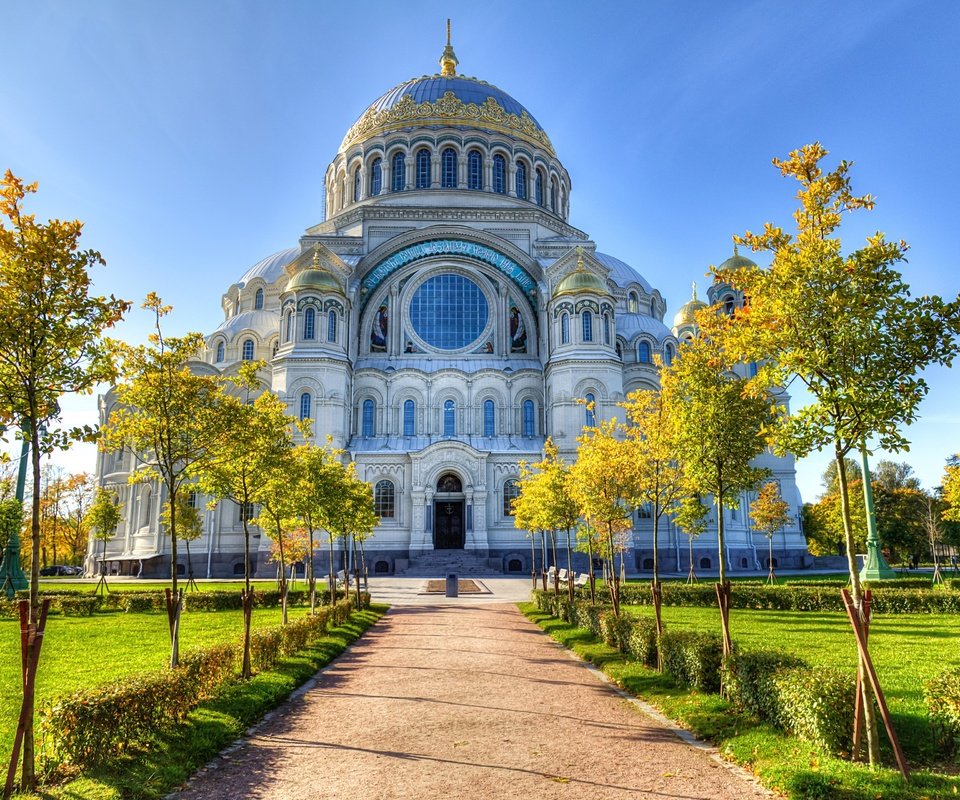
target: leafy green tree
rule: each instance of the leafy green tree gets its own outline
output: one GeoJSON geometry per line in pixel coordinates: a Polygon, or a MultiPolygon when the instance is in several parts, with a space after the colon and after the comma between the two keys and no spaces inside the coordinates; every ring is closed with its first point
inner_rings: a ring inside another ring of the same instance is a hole
{"type": "Polygon", "coordinates": [[[197,463],[195,470],[198,488],[217,502],[232,501],[238,508],[243,531],[244,555],[244,587],[242,591],[243,633],[242,679],[247,680],[251,676],[250,641],[254,595],[251,584],[250,531],[252,515],[249,511],[254,505],[265,473],[276,458],[292,446],[293,440],[291,432],[292,418],[287,415],[285,403],[271,392],[264,392],[251,403],[247,402],[250,392],[259,388],[257,372],[263,362],[245,362],[232,380],[233,386],[219,401],[220,423],[225,434],[217,438],[203,460],[197,463]]]}
{"type": "Polygon", "coordinates": [[[261,511],[255,522],[276,545],[280,576],[279,584],[282,614],[282,624],[286,625],[288,621],[287,596],[286,558],[285,547],[287,534],[296,527],[297,484],[289,479],[296,469],[293,453],[291,433],[290,446],[271,451],[270,458],[261,461],[254,498],[259,504],[261,511]]]}
{"type": "Polygon", "coordinates": [[[93,502],[87,514],[86,523],[92,531],[93,539],[101,542],[100,577],[97,587],[98,592],[102,589],[109,591],[107,584],[105,556],[106,544],[113,537],[122,518],[122,513],[117,493],[105,487],[101,487],[96,490],[93,502]]]}
{"type": "Polygon", "coordinates": [[[568,575],[567,586],[568,597],[572,603],[574,594],[574,579],[572,567],[572,540],[571,533],[576,527],[580,514],[579,507],[572,491],[572,481],[569,467],[559,455],[559,450],[549,436],[544,445],[544,458],[535,466],[543,476],[545,495],[544,501],[545,505],[546,519],[550,529],[554,531],[564,530],[566,537],[566,562],[568,575]]]}
{"type": "MultiPolygon", "coordinates": [[[[828,151],[815,142],[772,162],[776,168],[799,183],[795,236],[768,222],[761,233],[748,232],[734,241],[773,255],[770,269],[740,269],[720,272],[717,277],[741,291],[750,302],[731,319],[717,319],[710,332],[740,360],[764,362],[757,378],[768,386],[786,386],[799,379],[813,400],[810,404],[780,416],[773,429],[779,451],[789,450],[799,456],[830,446],[836,463],[853,601],[861,615],[863,595],[856,561],[845,458],[872,438],[885,450],[896,453],[908,444],[901,430],[915,420],[928,386],[919,373],[929,364],[949,364],[955,355],[960,303],[933,296],[913,297],[896,266],[908,251],[905,242],[888,242],[881,232],[867,238],[865,245],[844,256],[838,230],[844,214],[874,207],[871,195],[857,196],[852,192],[848,162],[842,161],[828,172],[820,166],[828,151]]],[[[878,758],[871,691],[866,687],[864,699],[871,764],[878,758]]]]}
{"type": "MultiPolygon", "coordinates": [[[[764,392],[754,393],[749,382],[731,371],[732,363],[715,340],[695,339],[684,346],[671,366],[661,372],[661,384],[674,400],[671,405],[677,428],[672,440],[675,456],[682,466],[688,492],[700,496],[712,495],[716,507],[719,572],[718,596],[729,597],[724,516],[724,508],[738,508],[741,493],[754,489],[766,475],[766,471],[753,466],[751,461],[766,448],[762,432],[773,421],[775,413],[772,398],[764,392]]],[[[731,652],[732,646],[726,609],[721,605],[721,620],[725,654],[731,652]]]]}
{"type": "MultiPolygon", "coordinates": [[[[350,547],[354,565],[357,609],[360,607],[360,569],[363,558],[362,551],[362,543],[375,529],[379,521],[373,507],[373,498],[372,487],[357,476],[354,464],[351,463],[341,468],[335,490],[336,501],[327,509],[323,527],[350,547]],[[359,543],[361,551],[358,558],[357,549],[359,543]]],[[[345,588],[349,594],[349,578],[345,588]]],[[[350,575],[345,565],[344,571],[345,575],[350,575]]]]}
{"type": "MultiPolygon", "coordinates": [[[[308,443],[294,448],[298,489],[296,495],[296,511],[308,534],[306,574],[310,596],[311,614],[316,609],[316,580],[314,572],[313,554],[315,550],[314,537],[317,530],[322,529],[329,510],[337,500],[336,491],[342,471],[342,451],[335,450],[329,440],[327,446],[322,448],[308,443]]],[[[335,602],[334,537],[328,531],[331,602],[335,602]]]]}
{"type": "Polygon", "coordinates": [[[80,564],[88,539],[88,527],[86,523],[86,517],[94,497],[96,485],[92,474],[84,472],[68,476],[65,487],[67,496],[69,531],[67,542],[70,553],[70,561],[74,564],[80,564]]]}
{"type": "Polygon", "coordinates": [[[689,568],[687,584],[697,582],[697,578],[694,565],[693,546],[694,540],[707,530],[709,509],[703,503],[700,497],[689,493],[678,502],[673,518],[675,524],[688,538],[688,552],[689,568]]]}
{"type": "Polygon", "coordinates": [[[188,493],[182,493],[177,497],[175,514],[174,515],[171,502],[165,502],[161,514],[161,523],[169,530],[171,519],[175,516],[178,524],[178,539],[184,543],[186,548],[188,587],[197,588],[193,576],[193,570],[190,552],[190,542],[198,540],[202,535],[202,516],[200,510],[192,503],[188,493]]]}
{"type": "Polygon", "coordinates": [[[171,509],[168,529],[171,546],[171,591],[166,602],[171,642],[171,667],[177,666],[179,659],[179,628],[183,592],[178,587],[178,498],[200,474],[204,465],[222,446],[231,429],[224,422],[223,408],[226,396],[221,378],[191,369],[191,362],[204,348],[204,337],[197,332],[182,337],[168,337],[163,334],[161,320],[172,310],[151,292],[142,306],[154,314],[155,328],[147,345],[133,346],[121,342],[115,345],[122,363],[122,378],[116,387],[118,406],[111,414],[102,432],[100,447],[107,452],[127,446],[140,464],[129,477],[131,484],[160,481],[171,509]]]}
{"type": "MultiPolygon", "coordinates": [[[[96,433],[88,426],[66,430],[60,427],[62,417],[58,399],[66,394],[89,394],[99,383],[111,381],[115,374],[114,361],[102,337],[105,330],[119,322],[130,304],[117,298],[91,295],[91,268],[105,263],[98,251],[79,249],[82,222],[51,219],[45,225],[24,210],[24,198],[37,190],[37,184],[26,184],[7,170],[0,184],[0,425],[19,428],[18,436],[29,441],[32,476],[32,497],[41,497],[41,459],[59,449],[66,449],[76,440],[92,440],[96,433]]],[[[29,623],[31,648],[39,659],[39,640],[36,636],[40,610],[39,585],[41,532],[40,503],[31,504],[31,566],[29,623]]],[[[36,783],[33,723],[33,682],[35,669],[24,683],[21,788],[32,791],[36,783]]]]}
{"type": "Polygon", "coordinates": [[[768,583],[777,583],[773,565],[773,553],[772,546],[774,534],[785,528],[790,521],[789,504],[781,498],[779,484],[775,481],[769,481],[760,488],[756,499],[750,506],[751,515],[754,527],[765,535],[768,540],[768,583]]]}
{"type": "Polygon", "coordinates": [[[659,526],[662,516],[673,508],[687,493],[682,469],[674,454],[673,445],[676,434],[676,416],[672,413],[669,383],[665,389],[632,392],[625,405],[628,421],[627,438],[632,446],[633,467],[636,471],[635,482],[637,493],[633,502],[638,506],[646,504],[650,507],[652,520],[653,570],[652,585],[656,624],[658,633],[662,630],[661,613],[661,594],[659,584],[659,526]]]}
{"type": "MultiPolygon", "coordinates": [[[[526,463],[520,463],[520,477],[517,484],[519,493],[513,500],[511,508],[515,527],[521,530],[526,530],[531,543],[531,573],[532,585],[535,590],[537,581],[536,558],[536,533],[545,531],[549,523],[547,511],[549,493],[544,474],[536,470],[526,463]]],[[[544,590],[546,590],[546,571],[543,569],[544,590]]]]}

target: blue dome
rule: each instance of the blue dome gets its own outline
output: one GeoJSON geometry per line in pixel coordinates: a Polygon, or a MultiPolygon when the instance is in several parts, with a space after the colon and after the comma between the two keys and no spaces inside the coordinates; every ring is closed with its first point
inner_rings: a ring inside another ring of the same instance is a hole
{"type": "Polygon", "coordinates": [[[434,74],[409,80],[389,90],[370,105],[348,131],[341,145],[341,152],[364,140],[396,131],[419,127],[449,126],[490,131],[522,139],[554,156],[553,147],[548,135],[526,108],[503,90],[478,79],[461,75],[434,74]]]}
{"type": "Polygon", "coordinates": [[[442,98],[446,92],[451,92],[465,104],[471,103],[481,106],[489,98],[493,98],[507,113],[522,117],[525,113],[542,132],[542,127],[528,110],[515,99],[499,88],[480,80],[463,76],[449,77],[435,75],[411,79],[391,89],[371,104],[370,109],[377,111],[393,108],[403,96],[408,95],[418,104],[425,102],[433,103],[442,98]]]}

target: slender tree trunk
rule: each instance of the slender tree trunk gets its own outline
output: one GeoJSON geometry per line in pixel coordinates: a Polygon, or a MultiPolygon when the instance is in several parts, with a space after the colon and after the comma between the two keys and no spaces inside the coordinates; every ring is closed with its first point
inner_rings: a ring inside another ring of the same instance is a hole
{"type": "Polygon", "coordinates": [[[558,563],[556,541],[556,530],[551,529],[550,534],[554,572],[554,594],[559,595],[559,576],[557,567],[558,563]]]}
{"type": "Polygon", "coordinates": [[[588,537],[587,541],[588,547],[588,569],[590,592],[590,599],[591,605],[596,605],[596,597],[595,576],[593,560],[593,550],[592,546],[593,542],[592,535],[592,530],[588,529],[588,537]]]}
{"type": "Polygon", "coordinates": [[[608,587],[615,616],[619,617],[620,613],[619,592],[619,577],[615,569],[614,552],[614,545],[613,526],[611,522],[607,522],[610,573],[608,577],[608,587]]]}
{"type": "Polygon", "coordinates": [[[336,602],[337,590],[335,566],[334,560],[335,556],[334,541],[334,535],[328,530],[329,548],[329,592],[330,590],[329,603],[332,607],[336,602]]]}
{"type": "Polygon", "coordinates": [[[531,530],[530,532],[531,548],[531,568],[532,588],[535,592],[537,588],[536,554],[535,539],[535,532],[531,530]]]}
{"type": "Polygon", "coordinates": [[[285,558],[283,544],[283,538],[281,525],[278,520],[277,525],[277,539],[279,548],[280,562],[280,593],[282,616],[282,624],[286,625],[288,622],[287,597],[287,584],[285,570],[285,558]]]}
{"type": "Polygon", "coordinates": [[[541,579],[543,591],[547,591],[547,573],[548,563],[547,534],[545,530],[541,530],[541,579]]]}
{"type": "Polygon", "coordinates": [[[653,562],[652,597],[654,608],[656,629],[658,637],[662,632],[661,601],[661,595],[659,577],[658,541],[660,510],[659,499],[654,501],[653,516],[653,562]]]}
{"type": "Polygon", "coordinates": [[[360,578],[360,559],[358,558],[357,543],[357,537],[354,535],[351,536],[352,542],[353,555],[355,578],[355,591],[356,607],[358,611],[361,609],[361,599],[360,595],[361,591],[360,578]]]}
{"type": "MultiPolygon", "coordinates": [[[[840,443],[835,442],[835,460],[837,464],[842,516],[843,522],[852,599],[861,622],[865,620],[863,605],[863,593],[856,562],[855,545],[850,510],[850,505],[845,462],[845,452],[840,443]]],[[[867,738],[868,759],[871,766],[875,766],[879,761],[879,746],[876,715],[874,709],[873,691],[867,676],[866,667],[858,650],[858,671],[860,678],[864,726],[867,738]]],[[[860,753],[853,753],[854,758],[859,758],[860,753]]],[[[865,481],[868,476],[862,476],[865,481]]]]}
{"type": "Polygon", "coordinates": [[[572,569],[572,558],[571,535],[570,527],[566,526],[566,541],[567,571],[568,575],[567,582],[568,598],[571,605],[574,601],[574,573],[572,569]]]}
{"type": "Polygon", "coordinates": [[[251,656],[251,638],[252,612],[254,600],[251,585],[250,545],[248,520],[245,512],[246,501],[240,507],[240,514],[243,525],[244,544],[244,588],[241,594],[243,617],[243,646],[241,678],[247,681],[252,675],[251,656]]]}
{"type": "Polygon", "coordinates": [[[310,611],[311,615],[315,615],[316,598],[316,584],[314,564],[314,531],[312,526],[308,526],[309,536],[309,547],[307,561],[307,574],[309,594],[310,611]]]}
{"type": "Polygon", "coordinates": [[[732,640],[729,625],[729,586],[726,571],[725,546],[725,530],[722,501],[723,493],[723,484],[719,483],[716,498],[719,567],[719,583],[717,584],[718,602],[721,614],[721,624],[724,655],[729,655],[732,651],[732,640]]]}

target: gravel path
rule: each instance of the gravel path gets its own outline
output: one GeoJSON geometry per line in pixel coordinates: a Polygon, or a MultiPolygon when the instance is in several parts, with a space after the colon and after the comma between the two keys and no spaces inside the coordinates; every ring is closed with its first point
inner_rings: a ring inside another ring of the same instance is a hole
{"type": "Polygon", "coordinates": [[[372,800],[464,798],[471,800],[582,798],[613,800],[617,798],[706,799],[767,798],[770,794],[722,766],[708,754],[686,744],[638,710],[555,645],[511,605],[397,607],[319,676],[316,685],[261,724],[254,734],[204,768],[177,797],[202,799],[241,798],[307,800],[315,798],[368,798],[372,800]]]}

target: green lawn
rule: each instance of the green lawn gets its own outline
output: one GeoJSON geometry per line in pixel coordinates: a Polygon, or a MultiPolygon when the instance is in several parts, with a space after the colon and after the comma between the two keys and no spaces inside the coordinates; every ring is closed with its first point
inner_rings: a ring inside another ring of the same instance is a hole
{"type": "MultiPolygon", "coordinates": [[[[89,617],[67,617],[52,614],[48,620],[37,678],[37,703],[81,688],[100,685],[134,673],[161,669],[168,661],[170,648],[166,614],[161,612],[130,614],[119,612],[101,612],[89,617]]],[[[20,647],[19,622],[9,618],[0,618],[0,763],[7,764],[19,713],[20,693],[20,647]]],[[[184,612],[181,623],[181,650],[187,651],[222,641],[238,640],[242,633],[242,611],[233,610],[214,612],[184,612]]],[[[279,624],[282,615],[279,608],[255,609],[253,616],[253,628],[279,624]]],[[[290,608],[291,619],[304,615],[308,608],[290,608]]]]}
{"type": "MultiPolygon", "coordinates": [[[[911,761],[929,763],[935,760],[923,696],[923,682],[947,667],[960,666],[960,615],[903,615],[874,616],[870,634],[870,650],[895,723],[895,728],[911,761]]],[[[780,649],[797,655],[811,664],[840,668],[854,674],[856,666],[856,647],[851,627],[845,615],[834,613],[763,611],[733,609],[730,614],[731,633],[736,644],[748,649],[780,649]]],[[[662,613],[665,626],[675,629],[693,629],[720,633],[719,611],[711,608],[665,607],[662,613]]],[[[652,617],[653,607],[625,606],[632,615],[652,617]]]]}

